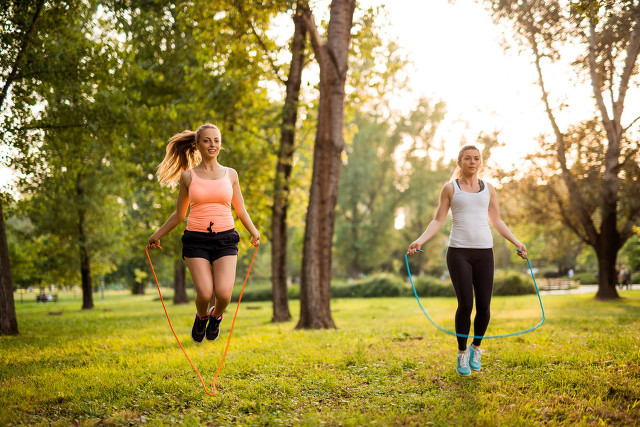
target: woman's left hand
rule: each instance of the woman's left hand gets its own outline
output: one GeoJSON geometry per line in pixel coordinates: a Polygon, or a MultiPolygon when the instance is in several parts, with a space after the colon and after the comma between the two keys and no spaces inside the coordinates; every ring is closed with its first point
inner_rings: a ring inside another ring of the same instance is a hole
{"type": "Polygon", "coordinates": [[[260,237],[261,237],[259,233],[256,234],[258,235],[252,235],[251,242],[250,240],[251,245],[255,246],[259,246],[260,242],[260,237]]]}

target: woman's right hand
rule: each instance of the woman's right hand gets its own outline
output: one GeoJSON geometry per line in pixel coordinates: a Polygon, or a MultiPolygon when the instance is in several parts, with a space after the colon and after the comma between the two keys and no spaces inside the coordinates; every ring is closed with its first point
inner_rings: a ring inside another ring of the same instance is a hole
{"type": "Polygon", "coordinates": [[[148,249],[153,249],[157,247],[160,247],[160,240],[154,236],[156,235],[154,233],[149,239],[148,245],[145,247],[148,249]]]}
{"type": "Polygon", "coordinates": [[[515,245],[517,249],[518,255],[519,256],[523,259],[527,259],[528,256],[526,246],[522,243],[518,241],[515,245]]]}
{"type": "Polygon", "coordinates": [[[407,252],[408,255],[412,255],[416,253],[421,247],[422,244],[420,243],[416,240],[410,246],[407,252]]]}

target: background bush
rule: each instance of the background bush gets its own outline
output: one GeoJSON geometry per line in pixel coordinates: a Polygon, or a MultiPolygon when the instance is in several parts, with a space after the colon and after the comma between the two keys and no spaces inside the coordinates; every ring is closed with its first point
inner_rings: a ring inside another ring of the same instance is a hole
{"type": "Polygon", "coordinates": [[[418,296],[423,297],[455,297],[455,292],[450,281],[442,282],[436,277],[426,275],[415,277],[413,280],[418,296]]]}
{"type": "Polygon", "coordinates": [[[584,271],[586,272],[581,272],[574,274],[573,280],[579,280],[581,285],[590,284],[598,284],[595,272],[591,271],[584,271]]]}
{"type": "MultiPolygon", "coordinates": [[[[332,282],[331,293],[331,298],[362,298],[385,297],[412,297],[413,293],[408,278],[399,275],[387,273],[380,273],[355,281],[348,281],[336,280],[332,282]]],[[[515,271],[500,271],[495,274],[493,295],[512,295],[535,294],[535,289],[531,277],[515,271]]],[[[449,280],[443,282],[438,278],[427,275],[413,277],[414,284],[419,297],[455,297],[455,292],[449,280]]],[[[265,280],[257,283],[248,284],[243,295],[243,301],[268,301],[272,300],[272,294],[270,282],[265,280]]],[[[291,285],[289,289],[289,298],[293,300],[299,299],[300,291],[300,285],[291,285]]],[[[237,301],[242,285],[236,284],[232,300],[237,301]]]]}
{"type": "Polygon", "coordinates": [[[510,270],[497,271],[494,277],[494,286],[493,295],[505,296],[512,295],[535,294],[536,292],[531,276],[526,276],[516,271],[510,270]]]}
{"type": "Polygon", "coordinates": [[[359,280],[354,282],[336,286],[332,283],[331,293],[333,298],[347,298],[351,297],[358,298],[383,297],[388,297],[409,296],[410,292],[408,286],[404,279],[397,275],[385,273],[380,273],[359,280]]]}

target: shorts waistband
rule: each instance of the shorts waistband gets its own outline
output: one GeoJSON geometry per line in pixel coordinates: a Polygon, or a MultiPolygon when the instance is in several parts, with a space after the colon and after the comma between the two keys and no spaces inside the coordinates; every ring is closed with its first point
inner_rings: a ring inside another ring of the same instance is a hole
{"type": "Polygon", "coordinates": [[[186,229],[185,230],[184,232],[187,233],[197,236],[207,237],[208,236],[216,236],[228,234],[232,233],[236,231],[233,227],[232,229],[226,230],[219,232],[204,232],[194,231],[186,229]]]}

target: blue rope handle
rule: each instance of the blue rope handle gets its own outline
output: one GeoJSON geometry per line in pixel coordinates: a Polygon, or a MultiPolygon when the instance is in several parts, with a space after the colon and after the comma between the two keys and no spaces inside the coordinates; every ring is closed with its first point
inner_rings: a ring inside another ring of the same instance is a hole
{"type": "MultiPolygon", "coordinates": [[[[450,335],[466,338],[481,339],[501,338],[518,335],[533,331],[541,326],[545,320],[545,315],[538,287],[533,273],[531,263],[527,257],[527,260],[539,301],[542,313],[542,319],[540,323],[531,328],[516,332],[507,334],[488,336],[465,335],[450,331],[440,326],[433,321],[422,305],[413,282],[408,261],[408,255],[405,253],[405,261],[410,282],[415,296],[422,311],[429,321],[438,329],[450,335]]],[[[424,253],[421,249],[417,249],[417,251],[424,253]]],[[[521,250],[517,249],[517,250],[520,254],[521,250]]]]}

